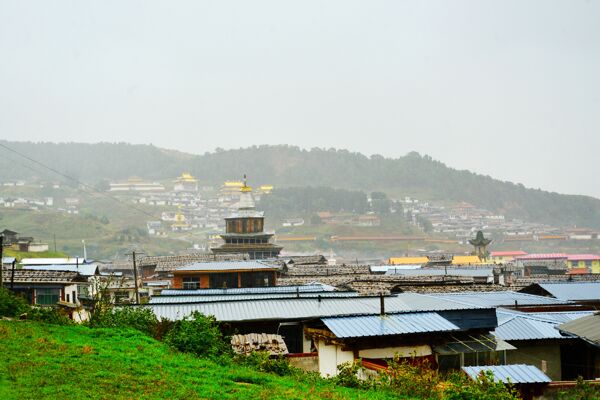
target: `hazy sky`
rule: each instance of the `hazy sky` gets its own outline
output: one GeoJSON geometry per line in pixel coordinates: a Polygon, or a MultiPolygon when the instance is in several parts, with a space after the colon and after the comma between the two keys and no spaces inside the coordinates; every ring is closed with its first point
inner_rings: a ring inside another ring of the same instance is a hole
{"type": "Polygon", "coordinates": [[[14,1],[0,0],[0,138],[11,140],[151,143],[194,153],[257,144],[292,144],[304,147],[333,147],[397,157],[413,150],[430,155],[452,166],[559,192],[600,195],[600,1],[563,0],[431,1],[330,1],[123,1],[14,1]]]}

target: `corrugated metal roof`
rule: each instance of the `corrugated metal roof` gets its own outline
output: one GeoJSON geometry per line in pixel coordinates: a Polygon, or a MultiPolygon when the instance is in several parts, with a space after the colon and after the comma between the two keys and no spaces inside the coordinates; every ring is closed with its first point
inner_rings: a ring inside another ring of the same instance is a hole
{"type": "Polygon", "coordinates": [[[582,300],[600,300],[600,282],[563,282],[559,283],[539,283],[538,285],[557,299],[562,300],[569,300],[573,301],[582,300]]]}
{"type": "MultiPolygon", "coordinates": [[[[369,315],[380,314],[380,297],[357,297],[355,298],[313,298],[312,299],[302,298],[236,301],[181,304],[153,304],[145,306],[153,310],[157,317],[173,320],[181,319],[189,315],[194,311],[198,311],[206,315],[213,315],[219,321],[279,320],[288,320],[357,315],[369,315]]],[[[484,307],[462,304],[451,301],[437,299],[430,296],[413,293],[403,293],[396,296],[389,296],[385,298],[385,307],[386,313],[396,313],[414,311],[435,311],[477,309],[484,307]]]]}
{"type": "Polygon", "coordinates": [[[459,302],[464,304],[479,305],[489,307],[514,306],[516,301],[518,305],[556,305],[570,303],[567,301],[546,297],[511,291],[500,291],[496,292],[468,292],[446,293],[435,293],[430,295],[442,299],[459,302]]]}
{"type": "Polygon", "coordinates": [[[517,364],[513,365],[481,366],[462,367],[462,370],[471,378],[475,380],[483,371],[491,371],[494,376],[494,380],[498,382],[518,384],[533,383],[547,383],[551,382],[551,379],[535,366],[522,364],[517,364]]]}
{"type": "Polygon", "coordinates": [[[592,311],[572,312],[562,312],[526,313],[503,309],[497,309],[498,326],[494,332],[495,337],[505,340],[531,340],[554,339],[563,339],[569,336],[561,334],[557,329],[557,326],[564,321],[569,321],[584,317],[593,313],[592,311]]]}
{"type": "Polygon", "coordinates": [[[94,264],[90,264],[76,265],[70,264],[68,265],[51,265],[23,266],[23,269],[28,270],[35,270],[58,271],[77,272],[82,275],[87,276],[91,276],[95,275],[99,273],[98,265],[94,264]]]}
{"type": "Polygon", "coordinates": [[[600,314],[595,314],[563,324],[558,327],[559,330],[579,337],[600,347],[600,314]]]}
{"type": "Polygon", "coordinates": [[[252,260],[247,261],[226,261],[204,262],[198,262],[175,269],[174,272],[183,271],[213,271],[236,270],[260,270],[271,269],[276,270],[278,267],[260,261],[252,260]]]}
{"type": "Polygon", "coordinates": [[[2,257],[2,264],[12,264],[16,259],[15,257],[2,257]]]}
{"type": "Polygon", "coordinates": [[[154,296],[149,300],[149,304],[203,303],[206,302],[219,302],[232,301],[255,300],[277,299],[298,298],[316,298],[320,296],[323,298],[338,298],[359,297],[359,292],[299,292],[297,293],[267,293],[245,294],[233,294],[200,296],[196,295],[188,296],[154,296]]]}
{"type": "Polygon", "coordinates": [[[386,271],[386,275],[418,276],[445,276],[443,275],[452,276],[477,277],[493,277],[493,269],[489,268],[460,268],[450,267],[446,269],[432,268],[410,269],[395,269],[393,266],[386,271]]]}
{"type": "Polygon", "coordinates": [[[82,265],[85,263],[85,259],[80,257],[76,257],[72,258],[25,258],[21,260],[21,265],[68,265],[73,264],[73,265],[77,264],[82,265]]]}
{"type": "Polygon", "coordinates": [[[418,333],[456,331],[461,329],[435,312],[425,312],[423,313],[397,314],[382,316],[378,315],[350,317],[324,318],[322,320],[327,327],[339,338],[346,338],[411,334],[418,333]]]}
{"type": "Polygon", "coordinates": [[[563,253],[546,253],[542,254],[530,254],[514,257],[518,260],[548,260],[567,259],[567,254],[563,253]]]}
{"type": "Polygon", "coordinates": [[[376,265],[378,266],[373,265],[369,267],[370,271],[373,272],[386,272],[389,270],[413,270],[422,268],[422,264],[400,264],[396,265],[376,265]]]}
{"type": "Polygon", "coordinates": [[[306,285],[278,286],[243,288],[217,289],[197,289],[193,290],[171,289],[161,291],[161,296],[172,296],[185,295],[183,296],[200,295],[205,296],[210,295],[252,294],[264,294],[287,293],[294,293],[299,292],[303,293],[310,292],[331,292],[336,290],[334,286],[319,284],[310,284],[306,285]]]}

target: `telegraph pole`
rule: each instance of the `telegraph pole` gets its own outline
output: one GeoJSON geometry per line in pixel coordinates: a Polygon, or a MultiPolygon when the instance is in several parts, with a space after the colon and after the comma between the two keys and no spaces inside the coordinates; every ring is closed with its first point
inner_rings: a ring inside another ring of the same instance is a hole
{"type": "Polygon", "coordinates": [[[3,271],[4,267],[3,258],[3,243],[4,235],[0,235],[0,288],[4,287],[3,286],[3,271]]]}
{"type": "Polygon", "coordinates": [[[10,283],[11,287],[11,291],[14,291],[14,278],[15,272],[16,258],[14,258],[12,262],[12,268],[11,281],[10,283]]]}
{"type": "Polygon", "coordinates": [[[140,305],[140,300],[138,284],[138,274],[136,262],[136,252],[134,251],[133,250],[131,254],[133,263],[134,283],[136,303],[136,304],[140,305]]]}

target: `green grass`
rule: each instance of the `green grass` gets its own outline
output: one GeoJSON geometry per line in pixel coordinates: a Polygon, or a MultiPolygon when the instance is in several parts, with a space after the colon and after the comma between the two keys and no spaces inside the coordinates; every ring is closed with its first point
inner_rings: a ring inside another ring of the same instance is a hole
{"type": "Polygon", "coordinates": [[[274,399],[379,399],[400,398],[387,391],[369,391],[337,387],[330,382],[320,379],[284,377],[263,373],[233,364],[220,365],[214,362],[173,351],[164,344],[133,330],[107,329],[94,329],[82,326],[60,326],[18,321],[0,321],[0,399],[53,399],[58,398],[81,399],[237,399],[241,398],[274,399]]]}

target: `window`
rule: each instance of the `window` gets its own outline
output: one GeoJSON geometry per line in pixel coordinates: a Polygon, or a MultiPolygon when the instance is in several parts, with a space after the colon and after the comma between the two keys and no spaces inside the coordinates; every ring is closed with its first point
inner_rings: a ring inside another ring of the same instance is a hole
{"type": "Polygon", "coordinates": [[[267,272],[251,272],[249,273],[242,273],[241,277],[241,281],[242,287],[257,287],[274,286],[273,273],[267,272]]]}
{"type": "Polygon", "coordinates": [[[36,304],[41,305],[55,305],[59,301],[60,297],[60,289],[56,288],[57,289],[36,289],[36,304]]]}
{"type": "Polygon", "coordinates": [[[210,288],[238,288],[238,273],[215,273],[209,275],[209,282],[210,288]]]}
{"type": "Polygon", "coordinates": [[[198,277],[183,277],[183,289],[191,290],[198,289],[200,286],[200,278],[198,277]]]}

